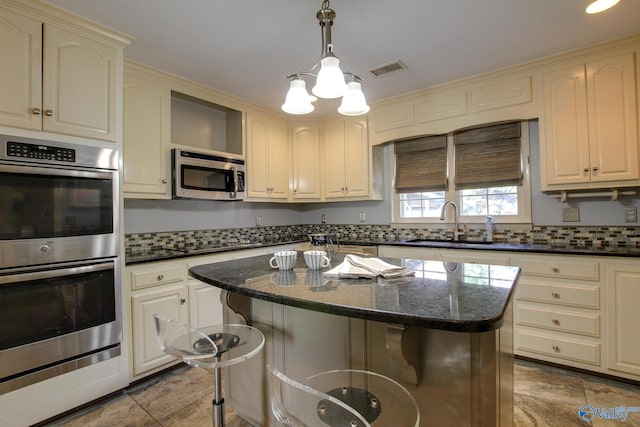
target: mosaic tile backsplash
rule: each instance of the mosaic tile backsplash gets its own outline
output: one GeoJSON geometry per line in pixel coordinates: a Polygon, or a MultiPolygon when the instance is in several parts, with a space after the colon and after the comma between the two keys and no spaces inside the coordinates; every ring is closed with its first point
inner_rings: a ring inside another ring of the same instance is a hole
{"type": "MultiPolygon", "coordinates": [[[[306,240],[309,233],[336,233],[341,241],[380,243],[419,238],[438,239],[451,238],[451,231],[447,229],[430,228],[418,228],[384,225],[336,225],[314,224],[312,225],[300,225],[256,227],[131,234],[125,235],[125,244],[127,252],[164,248],[181,248],[189,245],[212,246],[222,246],[241,242],[262,243],[285,242],[306,240]]],[[[493,232],[493,241],[505,243],[535,244],[555,246],[640,248],[640,227],[624,227],[620,226],[602,227],[585,227],[535,226],[520,229],[516,228],[508,229],[503,226],[493,232]]],[[[484,240],[486,235],[484,226],[476,228],[469,226],[467,238],[471,240],[484,240]]]]}

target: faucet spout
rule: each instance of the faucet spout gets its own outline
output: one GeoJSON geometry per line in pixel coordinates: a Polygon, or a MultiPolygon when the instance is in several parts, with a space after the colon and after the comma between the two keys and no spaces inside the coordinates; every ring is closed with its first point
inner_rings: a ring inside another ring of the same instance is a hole
{"type": "Polygon", "coordinates": [[[456,241],[461,237],[466,236],[466,230],[464,230],[464,225],[462,232],[459,228],[459,210],[457,205],[452,201],[450,200],[445,202],[442,208],[440,216],[440,220],[445,220],[445,214],[447,206],[451,205],[453,209],[454,223],[453,240],[456,241]]]}

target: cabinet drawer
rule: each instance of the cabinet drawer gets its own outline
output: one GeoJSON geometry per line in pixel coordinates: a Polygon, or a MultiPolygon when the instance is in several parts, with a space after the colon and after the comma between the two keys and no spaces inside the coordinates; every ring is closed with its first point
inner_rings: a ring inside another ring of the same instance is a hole
{"type": "Polygon", "coordinates": [[[588,314],[553,310],[527,306],[517,305],[517,324],[542,328],[571,333],[579,334],[596,337],[600,336],[600,314],[588,314]]]}
{"type": "Polygon", "coordinates": [[[588,280],[595,281],[599,280],[599,265],[597,262],[572,260],[571,261],[561,260],[556,260],[560,257],[552,258],[545,257],[540,259],[534,258],[524,258],[515,260],[514,265],[520,266],[524,275],[535,275],[549,277],[588,280]]]}
{"type": "Polygon", "coordinates": [[[185,279],[185,269],[179,266],[147,271],[131,272],[131,282],[132,290],[136,290],[151,287],[153,286],[167,284],[181,281],[185,279]]]}
{"type": "Polygon", "coordinates": [[[554,337],[549,335],[541,335],[527,332],[519,331],[516,336],[516,349],[519,350],[542,354],[558,358],[599,366],[600,364],[600,344],[598,343],[577,341],[554,337]]]}
{"type": "Polygon", "coordinates": [[[541,302],[560,305],[589,308],[594,309],[599,309],[600,305],[600,291],[599,287],[595,287],[563,284],[553,284],[528,281],[524,280],[519,283],[517,291],[517,299],[541,302]]]}

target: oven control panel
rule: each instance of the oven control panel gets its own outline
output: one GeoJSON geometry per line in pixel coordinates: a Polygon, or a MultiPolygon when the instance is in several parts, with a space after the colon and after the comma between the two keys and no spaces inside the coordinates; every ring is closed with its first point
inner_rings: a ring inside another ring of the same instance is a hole
{"type": "Polygon", "coordinates": [[[43,145],[20,142],[8,141],[7,144],[7,155],[10,157],[15,157],[66,162],[75,162],[76,158],[75,149],[43,145]]]}

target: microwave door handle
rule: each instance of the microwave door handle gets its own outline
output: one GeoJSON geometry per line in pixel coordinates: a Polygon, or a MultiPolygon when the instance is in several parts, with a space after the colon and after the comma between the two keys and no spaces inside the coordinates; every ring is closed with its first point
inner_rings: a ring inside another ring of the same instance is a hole
{"type": "Polygon", "coordinates": [[[236,166],[232,166],[233,178],[233,191],[232,191],[230,196],[233,200],[237,198],[238,188],[238,183],[237,168],[236,166]]]}

